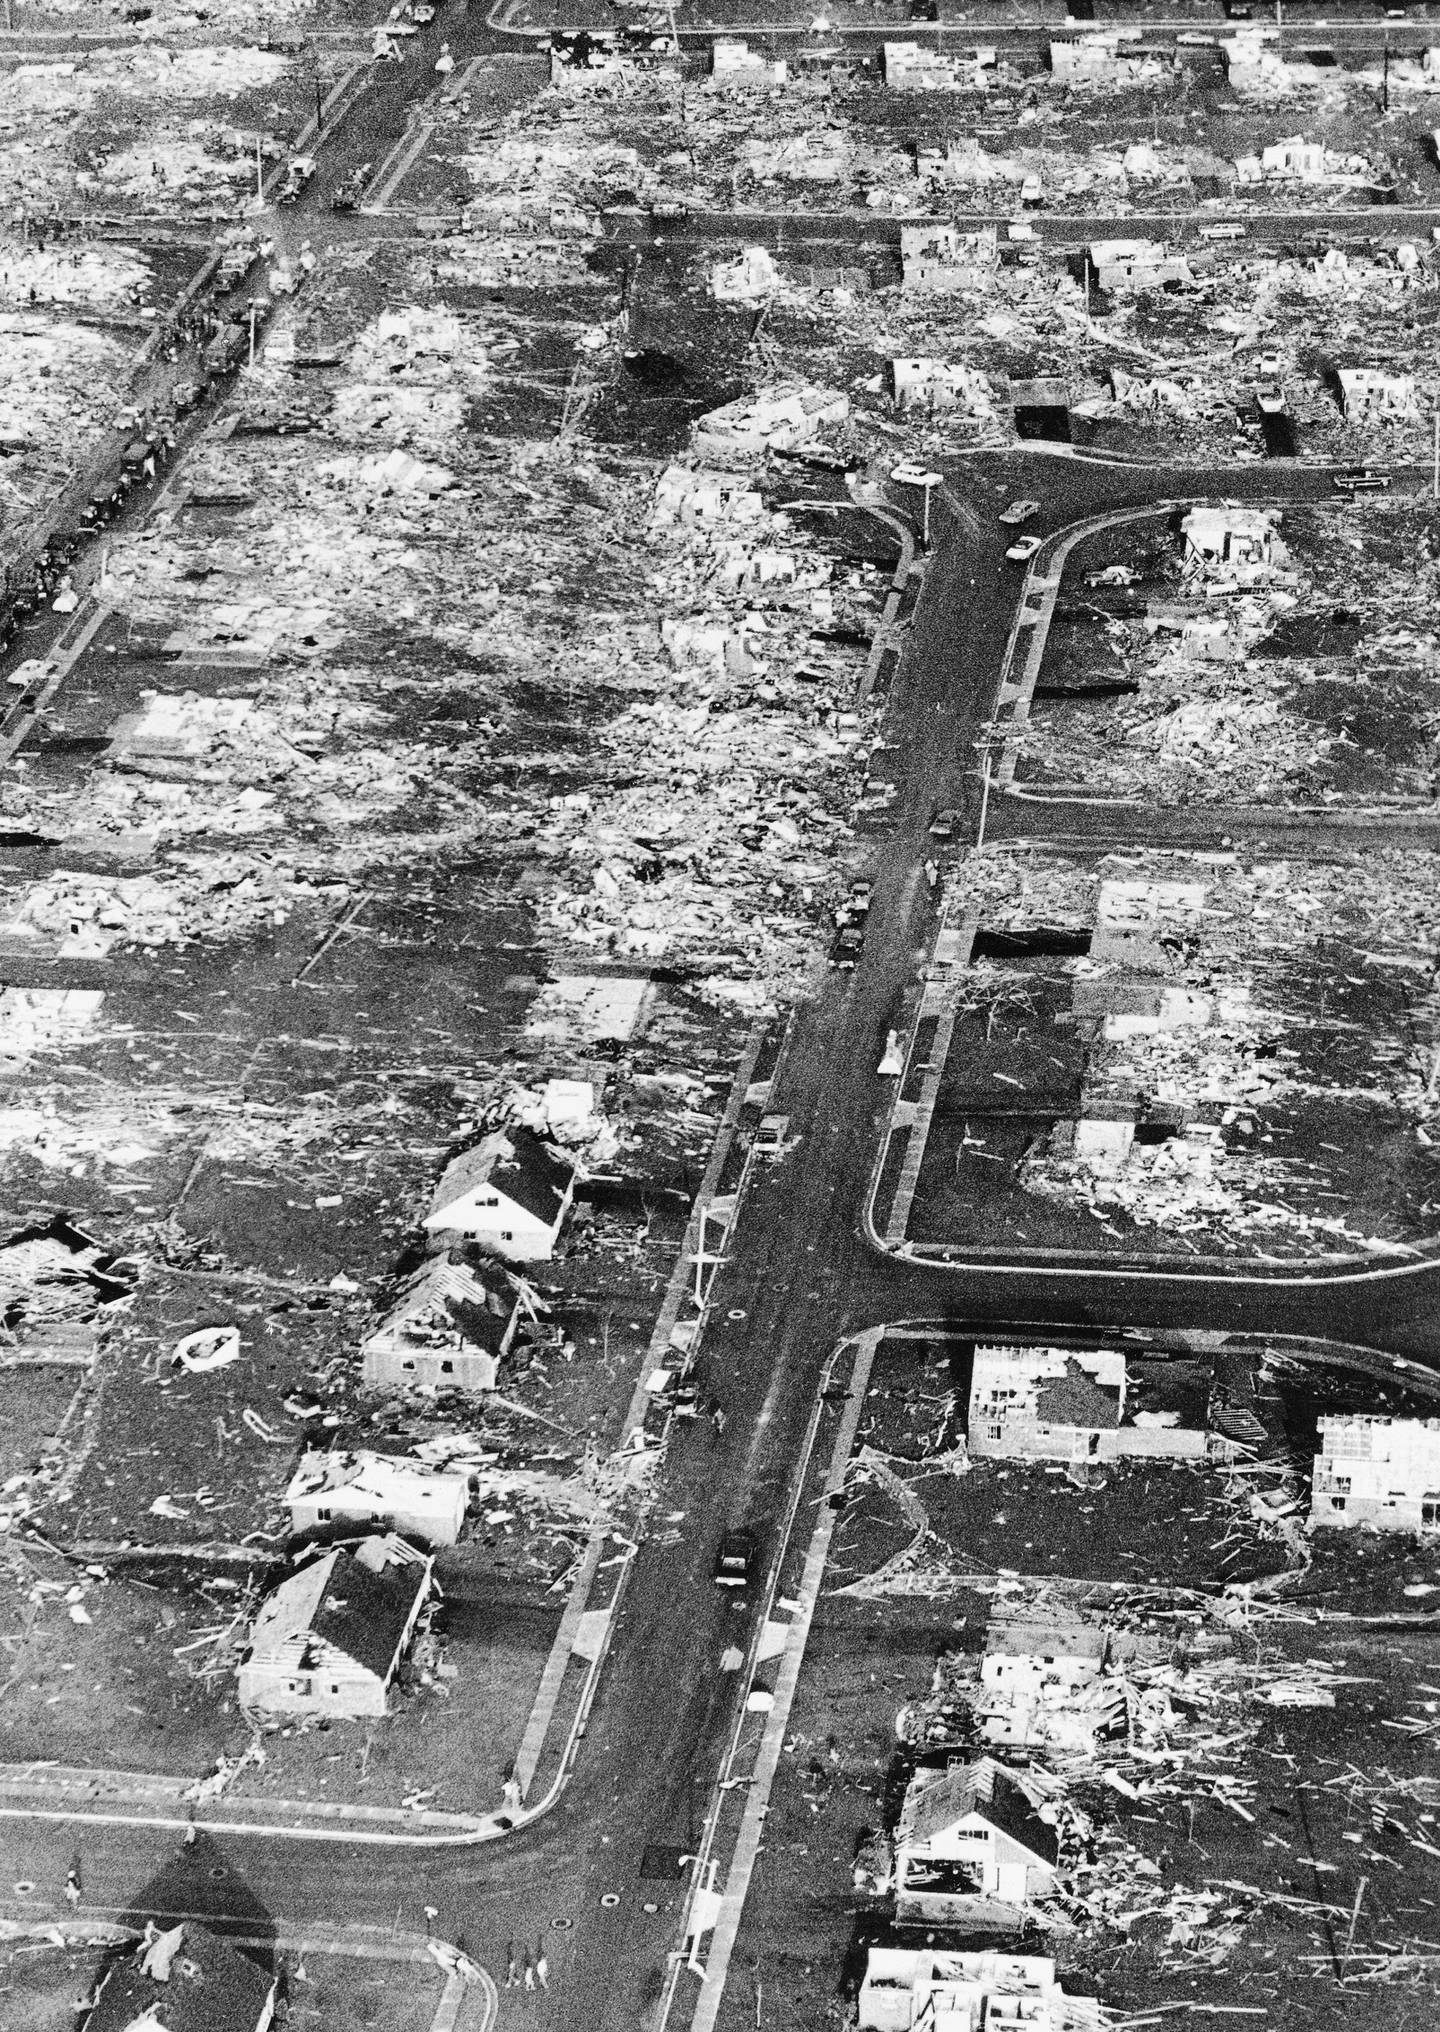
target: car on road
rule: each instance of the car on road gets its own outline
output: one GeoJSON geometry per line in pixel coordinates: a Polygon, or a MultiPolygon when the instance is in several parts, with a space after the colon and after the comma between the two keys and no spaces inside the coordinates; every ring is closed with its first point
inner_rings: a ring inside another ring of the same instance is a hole
{"type": "Polygon", "coordinates": [[[756,1156],[775,1157],[783,1156],[787,1147],[790,1116],[778,1114],[768,1114],[763,1116],[756,1132],[752,1146],[756,1156]]]}
{"type": "Polygon", "coordinates": [[[759,1547],[754,1532],[739,1526],[726,1531],[721,1539],[714,1564],[713,1575],[716,1586],[746,1590],[755,1580],[759,1562],[759,1547]]]}
{"type": "Polygon", "coordinates": [[[1033,500],[1019,499],[1012,502],[1000,512],[997,518],[1001,524],[1009,526],[1020,526],[1039,512],[1041,503],[1033,500]]]}
{"type": "Polygon", "coordinates": [[[933,814],[928,827],[930,836],[942,842],[948,842],[954,838],[961,822],[961,814],[957,808],[937,808],[933,814]]]}
{"type": "Polygon", "coordinates": [[[1281,415],[1285,412],[1286,401],[1283,389],[1278,384],[1260,385],[1256,391],[1256,404],[1261,415],[1281,415]]]}
{"type": "Polygon", "coordinates": [[[1334,492],[1350,496],[1387,490],[1391,483],[1390,475],[1366,467],[1342,470],[1332,475],[1331,485],[1334,492]]]}
{"type": "Polygon", "coordinates": [[[1007,548],[1006,556],[1009,561],[1024,562],[1032,558],[1041,547],[1043,539],[1039,536],[1032,534],[1021,538],[1007,548]]]}
{"type": "Polygon", "coordinates": [[[315,157],[307,155],[292,156],[286,170],[284,178],[276,194],[276,202],[280,204],[294,203],[315,174],[317,165],[315,157]]]}
{"type": "Polygon", "coordinates": [[[238,324],[226,323],[205,347],[201,360],[207,373],[212,376],[226,372],[237,365],[244,351],[246,339],[245,329],[238,324]]]}
{"type": "Polygon", "coordinates": [[[852,919],[861,920],[867,917],[873,900],[873,884],[869,879],[859,878],[851,882],[848,893],[848,909],[852,919]]]}
{"type": "Polygon", "coordinates": [[[840,926],[829,952],[828,961],[831,966],[844,970],[854,970],[862,956],[864,940],[864,929],[862,924],[847,922],[840,926]]]}
{"type": "Polygon", "coordinates": [[[1199,227],[1199,236],[1203,239],[1214,241],[1239,239],[1246,236],[1247,229],[1244,224],[1236,221],[1224,221],[1199,227]]]}
{"type": "Polygon", "coordinates": [[[371,176],[373,165],[365,162],[334,188],[330,201],[331,209],[338,211],[354,210],[358,205],[371,176]]]}

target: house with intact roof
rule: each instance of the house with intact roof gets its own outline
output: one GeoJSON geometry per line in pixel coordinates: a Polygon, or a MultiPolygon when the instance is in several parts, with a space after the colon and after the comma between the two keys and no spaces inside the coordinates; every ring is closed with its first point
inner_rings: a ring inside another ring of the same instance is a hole
{"type": "Polygon", "coordinates": [[[351,1717],[384,1715],[388,1691],[433,1589],[433,1557],[418,1552],[398,1536],[368,1537],[352,1550],[336,1545],[289,1576],[261,1604],[237,1675],[240,1706],[265,1713],[351,1717]]]}
{"type": "Polygon", "coordinates": [[[245,1954],[204,1927],[188,1921],[162,1932],[152,1919],[136,1949],[113,1962],[101,1980],[82,2032],[267,2032],[274,2020],[277,1979],[245,1954]]]}
{"type": "Polygon", "coordinates": [[[987,1756],[941,1770],[917,1769],[907,1789],[895,1838],[896,1916],[898,1923],[964,1921],[1008,1924],[1020,1908],[1052,1895],[1058,1860],[1058,1838],[1018,1775],[987,1756]]]}
{"type": "Polygon", "coordinates": [[[452,1231],[472,1237],[501,1257],[514,1262],[549,1260],[574,1195],[575,1167],[528,1129],[516,1127],[491,1133],[452,1161],[440,1179],[423,1225],[432,1232],[452,1231]]]}

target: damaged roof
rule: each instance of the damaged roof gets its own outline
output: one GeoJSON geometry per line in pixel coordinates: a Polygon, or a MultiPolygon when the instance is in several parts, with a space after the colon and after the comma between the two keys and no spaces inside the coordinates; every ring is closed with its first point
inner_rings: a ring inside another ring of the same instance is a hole
{"type": "Polygon", "coordinates": [[[163,1935],[113,1965],[101,1983],[94,2007],[84,2022],[86,2032],[127,2032],[140,2019],[166,2032],[255,2032],[267,2020],[276,1981],[254,1961],[202,1926],[189,1922],[174,1930],[180,1938],[169,1948],[170,1935],[163,1935]],[[156,1954],[154,1948],[165,1942],[168,1951],[156,1954]]]}
{"type": "Polygon", "coordinates": [[[1052,1867],[1059,1857],[1056,1830],[1041,1817],[1018,1780],[989,1757],[970,1763],[959,1763],[937,1776],[917,1771],[908,1791],[900,1827],[901,1839],[925,1843],[974,1814],[1052,1867]]]}

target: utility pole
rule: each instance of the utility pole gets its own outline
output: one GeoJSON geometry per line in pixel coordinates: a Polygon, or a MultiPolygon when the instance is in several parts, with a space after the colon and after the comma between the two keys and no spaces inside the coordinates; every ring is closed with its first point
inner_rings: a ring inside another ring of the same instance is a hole
{"type": "Polygon", "coordinates": [[[323,125],[323,93],[321,75],[317,64],[314,79],[316,137],[319,140],[323,125]]]}
{"type": "Polygon", "coordinates": [[[1389,45],[1387,28],[1384,39],[1383,52],[1382,97],[1382,112],[1388,113],[1389,107],[1389,89],[1388,85],[1389,63],[1389,45]]]}
{"type": "Polygon", "coordinates": [[[1432,498],[1440,502],[1440,408],[1436,409],[1433,419],[1432,486],[1432,498]]]}
{"type": "Polygon", "coordinates": [[[256,201],[258,206],[263,203],[263,135],[257,131],[256,140],[256,201]]]}
{"type": "Polygon", "coordinates": [[[256,326],[257,307],[253,299],[249,307],[249,366],[253,369],[255,362],[256,326]]]}

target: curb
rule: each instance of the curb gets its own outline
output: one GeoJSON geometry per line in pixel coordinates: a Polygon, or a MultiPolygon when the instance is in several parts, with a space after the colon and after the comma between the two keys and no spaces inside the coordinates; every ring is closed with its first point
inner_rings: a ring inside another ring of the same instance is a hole
{"type": "MultiPolygon", "coordinates": [[[[427,1848],[481,1845],[521,1831],[555,1805],[568,1783],[608,1655],[613,1629],[628,1579],[634,1547],[610,1526],[593,1532],[568,1599],[515,1763],[523,1800],[538,1771],[605,1547],[613,1542],[629,1548],[602,1616],[606,1618],[585,1678],[554,1778],[534,1807],[468,1815],[312,1801],[229,1800],[222,1818],[213,1806],[204,1817],[190,1810],[184,1796],[193,1780],[55,1765],[0,1765],[0,1801],[17,1793],[39,1795],[36,1804],[0,1804],[0,1819],[93,1820],[104,1823],[378,1846],[427,1848]],[[37,1803],[71,1786],[105,1802],[100,1806],[37,1803]]],[[[751,1081],[772,1021],[764,1017],[753,1027],[742,1055],[615,1450],[624,1451],[658,1400],[645,1382],[673,1351],[670,1337],[701,1254],[704,1221],[746,1105],[751,1081]]],[[[752,1156],[749,1150],[733,1196],[737,1212],[750,1173],[752,1156]]],[[[701,1306],[690,1349],[701,1339],[708,1308],[701,1306]]],[[[668,1408],[657,1446],[662,1445],[670,1423],[668,1408]]]]}
{"type": "MultiPolygon", "coordinates": [[[[1060,1250],[959,1251],[946,1244],[914,1243],[894,1234],[899,1184],[883,1236],[876,1225],[876,1202],[895,1136],[902,1130],[914,1140],[923,1104],[900,1100],[910,1076],[920,1022],[943,1012],[948,980],[935,997],[922,989],[911,1023],[902,1075],[896,1086],[872,1171],[861,1223],[862,1238],[878,1253],[956,1275],[984,1271],[1024,1277],[1040,1272],[1068,1278],[1173,1279],[1189,1283],[1251,1285],[1275,1288],[1354,1284],[1421,1275],[1440,1266],[1440,1236],[1395,1250],[1406,1259],[1364,1266],[1364,1258],[1336,1253],[1298,1259],[1292,1268],[1271,1257],[1273,1270],[1252,1269],[1246,1260],[1199,1254],[1172,1257],[1136,1249],[1103,1261],[1060,1250]]],[[[1052,534],[1027,566],[1016,613],[999,666],[995,717],[983,751],[987,781],[1009,793],[1019,749],[1018,731],[1026,721],[1068,555],[1081,540],[1101,530],[1172,513],[1213,496],[1174,498],[1084,518],[1052,534]],[[1019,682],[1011,677],[1022,628],[1033,629],[1019,682]],[[999,765],[990,771],[989,750],[998,733],[1005,740],[999,765]],[[1008,731],[999,710],[1009,706],[1008,731]]],[[[923,1133],[912,1163],[908,1145],[905,1170],[917,1174],[924,1150],[923,1133]]],[[[942,915],[931,952],[931,967],[947,924],[942,915]]],[[[948,486],[942,491],[953,512],[959,505],[948,486]]]]}
{"type": "MultiPolygon", "coordinates": [[[[466,1997],[478,1990],[484,2009],[469,2032],[487,2032],[498,2012],[498,1993],[492,1977],[454,1944],[434,1936],[395,1935],[362,1925],[299,1928],[278,1921],[273,1937],[225,1932],[223,1937],[233,1945],[291,1952],[299,1958],[320,1953],[413,1966],[430,1963],[446,1971],[446,1981],[428,2032],[455,2032],[466,1997]]],[[[123,1945],[137,1943],[144,1937],[134,1928],[116,1923],[75,1918],[44,1924],[0,1918],[0,1943],[40,1940],[63,1948],[88,1945],[123,1945]]],[[[200,1916],[166,1914],[160,1917],[184,1919],[200,1916]]]]}

